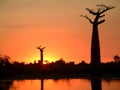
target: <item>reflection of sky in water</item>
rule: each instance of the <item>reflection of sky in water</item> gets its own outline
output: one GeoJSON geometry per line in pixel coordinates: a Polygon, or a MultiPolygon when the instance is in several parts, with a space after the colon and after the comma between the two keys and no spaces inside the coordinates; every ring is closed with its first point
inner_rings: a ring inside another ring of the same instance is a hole
{"type": "MultiPolygon", "coordinates": [[[[43,90],[101,90],[100,88],[102,88],[102,90],[116,90],[120,90],[119,84],[120,86],[120,80],[103,80],[102,79],[102,84],[100,79],[95,80],[97,79],[95,79],[92,81],[93,80],[83,79],[62,79],[58,80],[48,79],[49,80],[44,80],[43,85],[45,86],[43,86],[43,90]],[[102,87],[99,86],[103,85],[102,86],[102,87]]],[[[0,90],[40,90],[42,89],[41,86],[41,80],[15,80],[13,81],[0,81],[0,90]]]]}

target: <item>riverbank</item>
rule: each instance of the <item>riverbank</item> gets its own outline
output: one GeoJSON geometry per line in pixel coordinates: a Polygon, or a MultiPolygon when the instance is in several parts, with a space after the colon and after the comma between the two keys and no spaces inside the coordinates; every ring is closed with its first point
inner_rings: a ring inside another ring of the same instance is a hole
{"type": "Polygon", "coordinates": [[[9,76],[1,76],[0,79],[3,80],[1,79],[5,80],[10,79],[14,79],[18,80],[21,79],[19,80],[24,79],[62,79],[66,78],[67,79],[82,78],[90,79],[94,78],[98,79],[96,78],[107,79],[120,79],[120,74],[115,74],[117,75],[113,74],[104,74],[98,75],[84,74],[37,74],[35,75],[23,75],[9,76]]]}

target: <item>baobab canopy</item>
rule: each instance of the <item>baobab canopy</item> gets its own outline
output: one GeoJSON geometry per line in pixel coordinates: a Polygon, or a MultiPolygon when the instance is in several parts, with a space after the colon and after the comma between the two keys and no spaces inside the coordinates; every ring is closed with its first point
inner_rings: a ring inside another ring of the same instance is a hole
{"type": "Polygon", "coordinates": [[[93,23],[100,24],[102,23],[106,20],[104,19],[99,21],[99,19],[105,16],[104,12],[105,14],[105,12],[114,8],[116,8],[114,6],[110,6],[102,5],[96,5],[98,8],[94,10],[92,9],[86,8],[87,11],[91,14],[95,16],[95,18],[96,19],[92,20],[88,17],[89,16],[83,15],[80,16],[84,17],[89,20],[90,23],[95,24],[93,23]]]}

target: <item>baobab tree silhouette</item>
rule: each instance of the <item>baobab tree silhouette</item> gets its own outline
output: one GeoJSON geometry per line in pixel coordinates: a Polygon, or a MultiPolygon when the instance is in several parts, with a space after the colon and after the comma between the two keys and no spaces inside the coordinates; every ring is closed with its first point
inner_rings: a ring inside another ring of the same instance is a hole
{"type": "Polygon", "coordinates": [[[36,48],[40,50],[40,59],[43,65],[43,59],[44,61],[43,54],[44,50],[46,47],[45,47],[40,46],[36,48]]]}
{"type": "Polygon", "coordinates": [[[94,20],[91,20],[88,16],[84,15],[80,15],[83,17],[89,20],[89,21],[92,25],[93,29],[92,31],[92,35],[91,50],[91,63],[92,65],[96,65],[100,64],[101,61],[100,48],[99,36],[98,31],[98,25],[103,24],[101,23],[105,22],[105,19],[101,20],[98,20],[104,17],[106,15],[104,13],[109,10],[113,9],[115,7],[113,6],[100,5],[96,5],[98,8],[95,10],[87,8],[86,9],[89,13],[95,16],[94,20]]]}

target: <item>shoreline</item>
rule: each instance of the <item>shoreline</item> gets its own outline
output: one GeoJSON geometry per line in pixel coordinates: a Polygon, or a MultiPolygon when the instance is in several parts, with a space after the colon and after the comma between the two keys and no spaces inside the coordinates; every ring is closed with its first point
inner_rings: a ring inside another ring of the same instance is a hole
{"type": "Polygon", "coordinates": [[[0,76],[0,80],[9,80],[10,79],[15,80],[30,79],[55,79],[53,80],[62,79],[77,79],[81,78],[86,79],[111,79],[112,80],[113,79],[120,80],[120,74],[114,75],[116,74],[103,74],[99,75],[95,76],[97,75],[85,74],[76,74],[78,75],[74,74],[39,74],[35,75],[23,75],[9,76],[0,76]]]}

